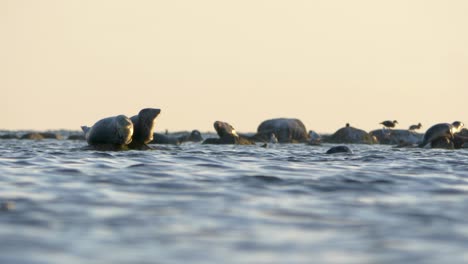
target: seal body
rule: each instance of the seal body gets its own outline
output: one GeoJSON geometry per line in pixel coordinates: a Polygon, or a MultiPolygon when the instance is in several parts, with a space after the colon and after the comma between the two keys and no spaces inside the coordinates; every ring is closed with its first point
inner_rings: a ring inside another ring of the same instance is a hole
{"type": "Polygon", "coordinates": [[[153,108],[145,108],[140,111],[137,115],[131,117],[131,121],[133,124],[134,130],[132,140],[129,145],[129,148],[134,149],[150,149],[146,144],[152,141],[153,139],[154,121],[156,117],[160,114],[161,110],[153,108]]]}
{"type": "Polygon", "coordinates": [[[419,144],[419,147],[423,147],[439,138],[444,138],[449,137],[447,138],[452,138],[452,125],[448,123],[440,123],[435,125],[434,125],[428,129],[424,135],[423,141],[419,144]]]}
{"type": "MultiPolygon", "coordinates": [[[[309,134],[309,140],[307,144],[312,145],[320,145],[322,140],[320,135],[319,134],[312,130],[310,130],[308,136],[309,134]]],[[[349,127],[349,124],[347,124],[348,126],[346,127],[349,127]]]]}
{"type": "Polygon", "coordinates": [[[153,144],[164,144],[177,145],[181,144],[181,142],[178,137],[171,136],[159,133],[153,133],[153,140],[150,142],[148,143],[153,144]]]}
{"type": "Polygon", "coordinates": [[[441,123],[434,125],[427,130],[424,136],[423,140],[419,145],[419,147],[424,147],[430,143],[431,147],[446,148],[453,148],[453,144],[454,134],[460,131],[464,124],[458,121],[456,121],[451,124],[447,123],[441,123]]]}
{"type": "Polygon", "coordinates": [[[353,153],[349,147],[345,146],[336,146],[331,148],[325,153],[328,154],[345,153],[351,154],[353,153]]]}
{"type": "Polygon", "coordinates": [[[424,134],[409,130],[405,129],[393,129],[389,131],[382,129],[377,129],[368,133],[377,139],[380,144],[401,145],[406,144],[410,145],[411,144],[418,144],[423,141],[424,134]]]}
{"type": "Polygon", "coordinates": [[[305,126],[301,120],[293,118],[277,118],[264,121],[258,126],[257,130],[257,134],[253,136],[253,139],[264,142],[268,142],[273,134],[277,137],[279,143],[305,143],[309,141],[309,136],[305,126]]]}
{"type": "Polygon", "coordinates": [[[236,131],[233,127],[233,126],[226,122],[219,121],[215,121],[214,123],[214,127],[219,137],[220,138],[209,138],[204,141],[203,144],[227,144],[250,145],[254,145],[255,143],[254,141],[250,139],[243,136],[238,135],[236,131]]]}
{"type": "Polygon", "coordinates": [[[132,137],[134,129],[133,124],[129,118],[124,115],[117,115],[119,116],[110,117],[102,119],[96,122],[92,127],[88,127],[84,126],[82,128],[85,134],[85,138],[89,145],[93,146],[100,145],[110,145],[119,146],[128,145],[132,141],[132,137]]]}
{"type": "Polygon", "coordinates": [[[158,133],[153,133],[153,140],[149,143],[152,144],[168,144],[177,145],[181,144],[185,142],[199,142],[203,140],[203,138],[199,130],[194,130],[190,132],[192,133],[177,133],[170,135],[158,133]]]}
{"type": "Polygon", "coordinates": [[[372,144],[377,143],[377,142],[374,137],[365,131],[361,129],[355,128],[351,126],[347,127],[343,127],[339,129],[332,135],[324,139],[324,141],[328,143],[353,144],[372,144]]]}

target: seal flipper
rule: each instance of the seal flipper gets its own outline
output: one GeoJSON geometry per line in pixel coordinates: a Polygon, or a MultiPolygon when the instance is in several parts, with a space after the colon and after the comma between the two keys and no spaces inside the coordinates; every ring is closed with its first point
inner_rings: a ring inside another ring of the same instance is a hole
{"type": "Polygon", "coordinates": [[[138,142],[136,141],[132,141],[131,143],[127,145],[128,149],[135,150],[151,150],[154,148],[152,148],[145,143],[138,142]]]}

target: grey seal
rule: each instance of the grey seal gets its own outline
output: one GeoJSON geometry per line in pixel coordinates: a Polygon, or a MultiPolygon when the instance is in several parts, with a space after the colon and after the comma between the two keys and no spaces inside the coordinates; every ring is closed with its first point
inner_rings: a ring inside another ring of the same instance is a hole
{"type": "Polygon", "coordinates": [[[331,148],[325,153],[328,154],[345,153],[351,154],[353,153],[349,147],[345,146],[336,146],[331,148]]]}
{"type": "Polygon", "coordinates": [[[236,131],[233,127],[233,126],[226,122],[219,121],[215,121],[214,123],[214,127],[219,137],[220,138],[209,138],[204,141],[203,144],[227,144],[250,145],[254,145],[255,143],[254,141],[250,139],[243,136],[238,135],[236,131]]]}
{"type": "Polygon", "coordinates": [[[134,127],[132,122],[127,116],[123,115],[116,116],[104,118],[96,122],[92,127],[82,126],[82,129],[85,134],[85,138],[88,144],[95,147],[99,149],[120,149],[132,142],[132,136],[134,132],[134,127]]]}
{"type": "Polygon", "coordinates": [[[203,138],[199,130],[192,130],[191,133],[184,133],[182,134],[178,133],[170,134],[172,135],[157,133],[153,133],[153,140],[149,143],[152,144],[168,144],[177,145],[181,144],[185,142],[198,142],[203,141],[203,138]]]}
{"type": "Polygon", "coordinates": [[[310,130],[308,136],[309,134],[309,140],[307,144],[312,145],[319,145],[321,144],[321,140],[322,140],[320,135],[314,131],[312,130],[310,130]]]}
{"type": "Polygon", "coordinates": [[[269,143],[276,144],[278,143],[278,140],[275,134],[273,132],[270,137],[269,143]]]}
{"type": "Polygon", "coordinates": [[[448,146],[448,148],[453,148],[453,143],[451,144],[454,137],[454,134],[460,131],[464,125],[461,121],[456,121],[451,124],[447,123],[441,123],[434,125],[427,130],[424,136],[423,141],[418,146],[422,148],[431,143],[432,148],[434,146],[434,142],[438,142],[448,146]]]}
{"type": "Polygon", "coordinates": [[[332,143],[361,144],[373,144],[378,142],[372,135],[363,130],[350,126],[348,127],[343,127],[339,129],[332,135],[324,138],[324,142],[328,143],[332,143]]]}
{"type": "Polygon", "coordinates": [[[146,108],[141,110],[138,114],[130,118],[133,125],[133,130],[134,128],[132,139],[128,146],[131,149],[151,149],[147,144],[153,140],[154,121],[161,111],[160,109],[152,108],[146,108]]]}
{"type": "Polygon", "coordinates": [[[252,137],[252,139],[262,142],[266,142],[270,141],[271,135],[274,134],[277,138],[279,143],[307,143],[309,140],[309,136],[307,132],[306,128],[304,124],[301,120],[294,118],[274,118],[276,119],[265,120],[258,126],[257,130],[257,134],[252,137]]]}

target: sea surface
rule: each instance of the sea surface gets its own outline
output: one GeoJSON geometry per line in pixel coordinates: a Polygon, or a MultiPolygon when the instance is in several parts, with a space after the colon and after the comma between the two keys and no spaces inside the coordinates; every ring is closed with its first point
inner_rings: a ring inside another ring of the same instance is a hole
{"type": "Polygon", "coordinates": [[[156,150],[109,152],[83,150],[85,141],[59,140],[30,140],[0,139],[0,263],[203,263],[468,263],[468,149],[454,150],[402,149],[381,145],[349,145],[354,154],[324,154],[332,145],[312,146],[301,144],[270,144],[266,149],[259,146],[203,145],[196,143],[185,143],[179,146],[155,146],[156,150]]]}

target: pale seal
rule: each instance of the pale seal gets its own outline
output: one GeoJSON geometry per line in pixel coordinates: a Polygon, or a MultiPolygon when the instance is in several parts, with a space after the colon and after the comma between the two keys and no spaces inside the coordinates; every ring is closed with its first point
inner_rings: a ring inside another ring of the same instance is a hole
{"type": "Polygon", "coordinates": [[[119,116],[109,117],[105,118],[98,121],[91,127],[83,126],[81,128],[85,134],[85,138],[89,145],[94,146],[105,149],[107,148],[112,149],[117,149],[127,145],[132,141],[132,136],[134,131],[134,127],[132,122],[127,116],[123,115],[117,115],[119,116]]]}
{"type": "MultiPolygon", "coordinates": [[[[311,145],[320,145],[321,143],[321,136],[319,134],[312,130],[310,130],[308,136],[309,134],[309,140],[308,144],[311,145]]],[[[346,124],[348,125],[350,124],[346,124]]],[[[348,127],[350,126],[346,126],[348,127]]]]}
{"type": "Polygon", "coordinates": [[[419,144],[419,147],[423,148],[424,147],[428,144],[440,139],[448,144],[450,144],[454,137],[454,134],[460,131],[464,125],[462,122],[456,121],[451,124],[447,123],[441,123],[434,125],[427,130],[424,136],[422,143],[419,144]]]}
{"type": "Polygon", "coordinates": [[[270,137],[269,143],[276,144],[278,143],[278,140],[275,134],[273,132],[270,137]]]}

